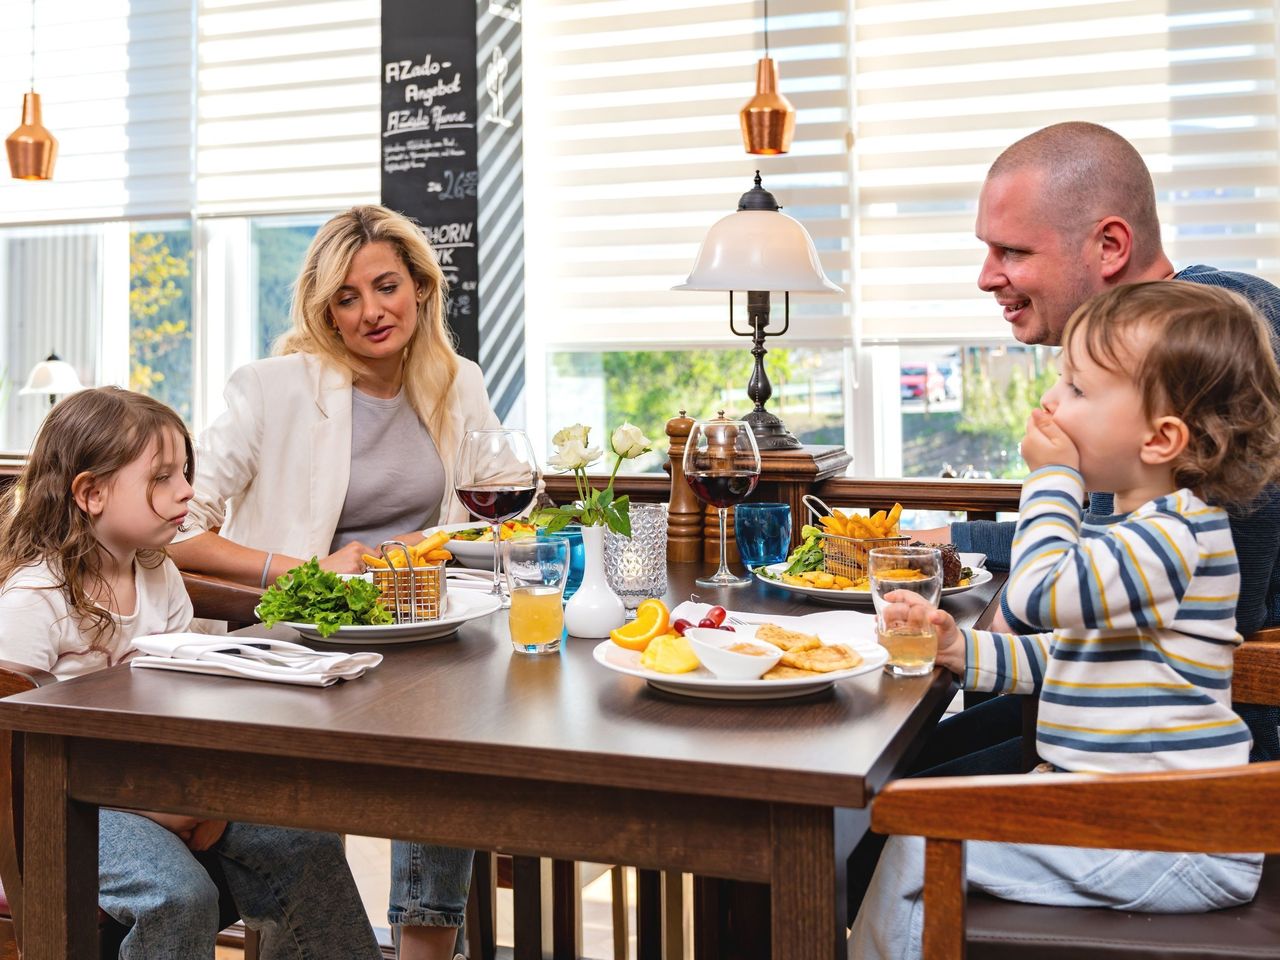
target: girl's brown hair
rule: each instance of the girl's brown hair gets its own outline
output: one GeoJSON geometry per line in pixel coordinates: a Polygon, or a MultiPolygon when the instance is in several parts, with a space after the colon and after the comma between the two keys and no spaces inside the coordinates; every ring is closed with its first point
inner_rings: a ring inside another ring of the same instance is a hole
{"type": "MultiPolygon", "coordinates": [[[[151,440],[164,438],[166,431],[177,431],[186,449],[185,475],[189,483],[194,479],[194,452],[189,432],[176,412],[152,398],[115,387],[104,387],[78,392],[57,404],[43,423],[21,476],[0,500],[0,585],[22,567],[45,562],[89,641],[89,650],[100,650],[106,645],[115,626],[110,614],[92,599],[106,590],[97,540],[89,516],[80,509],[72,494],[72,482],[83,473],[100,482],[108,481],[117,471],[142,456],[151,440]]],[[[164,560],[164,550],[139,550],[137,561],[150,569],[164,560]]],[[[148,487],[148,500],[155,485],[148,487]]]]}
{"type": "Polygon", "coordinates": [[[404,386],[408,400],[439,449],[452,449],[460,438],[447,435],[450,421],[447,401],[459,366],[452,335],[445,321],[446,282],[437,258],[420,227],[408,218],[379,205],[356,206],[332,218],[321,227],[310,245],[296,283],[291,310],[292,328],[273,345],[275,354],[310,353],[351,374],[353,380],[368,373],[367,367],[347,350],[334,328],[329,311],[330,300],[344,282],[356,254],[367,245],[380,242],[391,245],[423,296],[418,305],[417,327],[403,354],[404,386]]]}
{"type": "Polygon", "coordinates": [[[1119,286],[1084,303],[1068,320],[1062,341],[1066,350],[1081,349],[1100,367],[1128,375],[1140,391],[1146,418],[1173,415],[1188,426],[1189,444],[1173,462],[1175,482],[1219,506],[1247,506],[1280,474],[1280,377],[1271,330],[1257,312],[1242,296],[1221,288],[1181,281],[1155,281],[1119,286]]]}

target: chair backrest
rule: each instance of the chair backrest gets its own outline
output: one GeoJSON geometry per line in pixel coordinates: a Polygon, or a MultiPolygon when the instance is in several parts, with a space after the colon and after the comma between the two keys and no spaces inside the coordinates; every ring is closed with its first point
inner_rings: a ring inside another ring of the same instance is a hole
{"type": "MultiPolygon", "coordinates": [[[[8,730],[0,730],[0,878],[9,904],[16,944],[20,954],[22,946],[23,863],[22,790],[22,736],[8,730]]],[[[55,682],[55,676],[43,671],[0,660],[0,697],[6,697],[55,682]]]]}
{"type": "Polygon", "coordinates": [[[183,580],[193,605],[195,617],[203,619],[227,621],[229,629],[235,629],[255,623],[258,619],[254,610],[263,593],[260,589],[214,577],[183,571],[183,580]]]}

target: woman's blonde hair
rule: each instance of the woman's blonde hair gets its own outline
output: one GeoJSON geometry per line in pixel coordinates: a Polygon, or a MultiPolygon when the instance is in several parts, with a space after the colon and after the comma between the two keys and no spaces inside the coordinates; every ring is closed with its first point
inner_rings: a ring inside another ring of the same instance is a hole
{"type": "Polygon", "coordinates": [[[1086,302],[1068,319],[1062,342],[1067,350],[1082,349],[1100,367],[1127,375],[1141,392],[1144,416],[1176,415],[1188,426],[1189,444],[1173,462],[1175,482],[1217,505],[1243,507],[1254,501],[1266,486],[1280,477],[1280,378],[1272,332],[1256,310],[1240,295],[1218,287],[1182,281],[1154,281],[1119,286],[1086,302]],[[1142,341],[1134,341],[1137,331],[1147,334],[1142,341]]]}
{"type": "Polygon", "coordinates": [[[446,282],[435,254],[418,226],[402,215],[379,205],[357,206],[332,218],[320,228],[311,244],[295,286],[291,312],[293,327],[274,344],[275,354],[309,353],[351,374],[353,381],[370,373],[367,367],[349,352],[336,332],[329,311],[330,299],[343,284],[356,254],[369,243],[387,243],[394,249],[423,296],[418,305],[417,327],[404,352],[404,384],[409,402],[439,448],[451,444],[456,439],[445,435],[449,421],[446,403],[460,364],[445,318],[446,282]]]}
{"type": "MultiPolygon", "coordinates": [[[[57,404],[43,423],[21,475],[0,500],[0,584],[24,567],[45,561],[71,611],[89,640],[89,650],[103,650],[115,627],[112,616],[92,598],[108,589],[101,567],[101,555],[90,517],[77,504],[71,489],[76,477],[86,473],[99,482],[108,482],[116,472],[142,456],[153,439],[163,443],[167,431],[176,431],[185,448],[184,474],[190,483],[194,477],[194,454],[190,434],[178,414],[158,400],[116,387],[104,387],[78,392],[57,404]]],[[[154,568],[164,561],[164,550],[140,550],[136,558],[143,567],[154,568]]],[[[148,501],[155,483],[148,486],[148,501]]]]}

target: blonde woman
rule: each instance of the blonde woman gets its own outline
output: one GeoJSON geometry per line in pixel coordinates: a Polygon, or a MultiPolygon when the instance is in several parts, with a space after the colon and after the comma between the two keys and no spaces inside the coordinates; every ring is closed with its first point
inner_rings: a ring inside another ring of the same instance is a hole
{"type": "MultiPolygon", "coordinates": [[[[415,223],[381,206],[357,206],[333,218],[317,231],[295,287],[291,330],[276,343],[275,356],[246,365],[232,374],[225,392],[227,410],[201,437],[187,533],[169,549],[180,568],[262,586],[314,554],[324,569],[355,573],[369,545],[393,538],[417,541],[424,526],[468,519],[452,488],[453,461],[466,430],[501,426],[489,403],[479,366],[456,355],[444,316],[445,283],[436,257],[415,223]]],[[[401,960],[450,959],[457,928],[462,925],[472,856],[470,851],[394,842],[390,922],[400,929],[401,960]]]]}

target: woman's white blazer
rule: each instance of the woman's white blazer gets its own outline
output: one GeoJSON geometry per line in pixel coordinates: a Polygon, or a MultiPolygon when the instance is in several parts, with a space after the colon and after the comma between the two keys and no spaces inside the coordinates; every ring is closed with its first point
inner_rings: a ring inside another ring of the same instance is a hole
{"type": "MultiPolygon", "coordinates": [[[[202,434],[197,445],[195,493],[189,504],[188,530],[178,537],[184,539],[218,527],[222,536],[245,546],[303,558],[328,555],[347,492],[351,469],[352,419],[352,387],[350,375],[309,354],[299,353],[252,362],[233,372],[224,391],[228,409],[202,434]]],[[[486,392],[480,367],[462,358],[449,398],[446,437],[438,445],[446,482],[439,514],[439,523],[465,521],[469,515],[453,493],[453,473],[458,444],[467,430],[500,427],[486,392]]]]}

